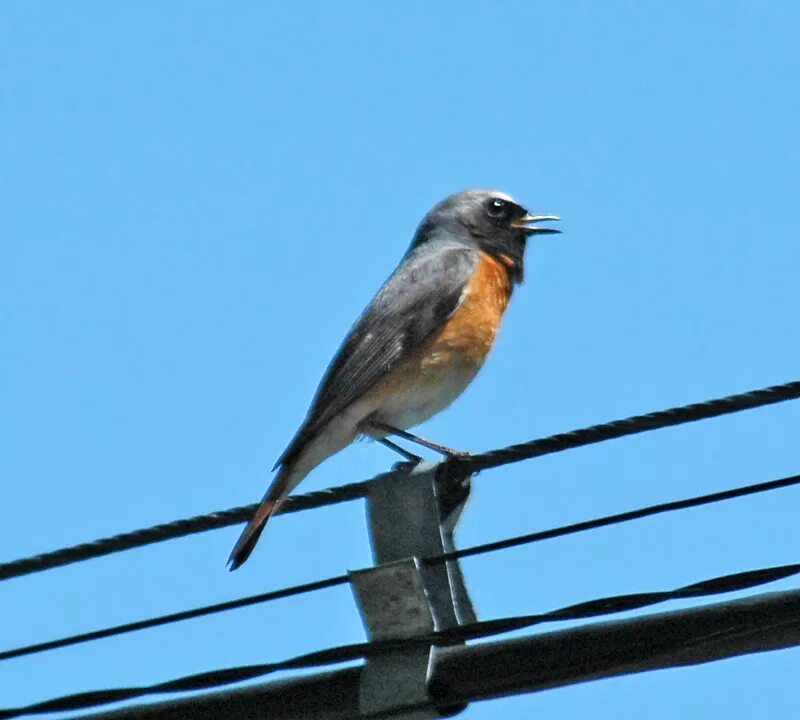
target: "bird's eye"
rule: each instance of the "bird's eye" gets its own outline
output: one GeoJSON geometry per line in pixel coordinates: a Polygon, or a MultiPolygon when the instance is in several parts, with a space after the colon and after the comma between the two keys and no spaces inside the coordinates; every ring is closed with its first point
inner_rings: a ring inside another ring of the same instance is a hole
{"type": "Polygon", "coordinates": [[[508,212],[508,203],[500,198],[495,198],[489,201],[487,209],[488,215],[493,218],[498,219],[505,217],[508,212]]]}

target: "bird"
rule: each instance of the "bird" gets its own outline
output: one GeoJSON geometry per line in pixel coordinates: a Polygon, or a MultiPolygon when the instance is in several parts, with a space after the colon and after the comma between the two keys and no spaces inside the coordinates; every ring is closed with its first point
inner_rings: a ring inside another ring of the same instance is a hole
{"type": "Polygon", "coordinates": [[[318,465],[360,437],[372,438],[412,461],[419,458],[388,438],[398,436],[446,455],[458,454],[449,448],[409,433],[407,429],[422,423],[450,405],[463,392],[480,370],[493,344],[515,287],[524,281],[524,253],[530,236],[561,232],[538,222],[559,220],[557,216],[532,214],[511,196],[496,190],[472,189],[451,194],[432,208],[422,219],[404,256],[347,334],[325,372],[303,422],[272,470],[278,470],[264,497],[233,548],[227,565],[234,571],[248,559],[266,525],[291,492],[318,465]]]}

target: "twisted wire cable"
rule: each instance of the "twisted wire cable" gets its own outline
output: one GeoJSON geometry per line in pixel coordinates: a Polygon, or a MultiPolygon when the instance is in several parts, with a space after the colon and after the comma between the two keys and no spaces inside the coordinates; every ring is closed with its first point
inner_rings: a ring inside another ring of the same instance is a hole
{"type": "MultiPolygon", "coordinates": [[[[704,505],[789,487],[800,485],[800,475],[788,477],[680,500],[650,506],[630,511],[478,545],[422,559],[423,564],[433,565],[451,560],[492,552],[638,519],[655,515],[704,505]]],[[[0,661],[38,653],[218,613],[328,588],[347,583],[349,579],[347,574],[228,601],[163,615],[20,647],[0,652],[0,661]]]]}
{"type": "MultiPolygon", "coordinates": [[[[454,458],[446,462],[453,473],[463,476],[507,464],[626,436],[732,413],[794,399],[800,398],[800,380],[744,393],[613,421],[465,457],[454,458]]],[[[253,504],[179,520],[105,538],[14,561],[0,564],[0,580],[8,579],[151,544],[229,526],[249,520],[256,508],[253,504]]],[[[361,498],[366,495],[370,481],[362,481],[317,492],[290,497],[279,512],[296,512],[361,498]]]]}
{"type": "Polygon", "coordinates": [[[742,572],[721,576],[667,591],[628,594],[591,600],[544,613],[524,615],[479,622],[408,638],[365,642],[325,649],[277,662],[208,671],[152,685],[83,692],[15,708],[0,709],[0,720],[59,711],[80,710],[154,694],[206,690],[260,677],[279,671],[315,667],[366,658],[389,651],[421,646],[454,644],[526,628],[546,622],[587,619],[603,615],[625,612],[672,600],[695,598],[743,590],[800,574],[800,564],[790,564],[742,572]]]}

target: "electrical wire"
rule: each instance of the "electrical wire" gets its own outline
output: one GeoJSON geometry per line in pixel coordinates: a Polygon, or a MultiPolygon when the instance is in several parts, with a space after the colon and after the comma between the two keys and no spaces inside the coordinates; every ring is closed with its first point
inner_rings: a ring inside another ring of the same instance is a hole
{"type": "MultiPolygon", "coordinates": [[[[794,399],[800,398],[800,380],[762,389],[614,421],[466,457],[453,458],[447,462],[451,473],[462,476],[507,464],[625,436],[709,418],[794,399]]],[[[257,505],[248,505],[175,521],[0,564],[0,580],[8,579],[147,545],[228,526],[249,520],[257,505]]],[[[279,512],[295,512],[360,498],[366,495],[370,481],[363,481],[304,495],[290,497],[279,512]]]]}
{"type": "MultiPolygon", "coordinates": [[[[714,503],[784,488],[800,484],[800,475],[788,477],[647,507],[493,542],[477,545],[432,557],[421,559],[424,564],[432,565],[465,557],[473,556],[626,522],[650,516],[714,503]]],[[[350,580],[346,574],[317,581],[260,594],[133,622],[20,647],[0,652],[0,661],[38,653],[182,621],[345,584],[350,580]]]]}
{"type": "Polygon", "coordinates": [[[496,467],[626,436],[710,418],[785,401],[800,398],[800,380],[749,392],[635,416],[544,438],[514,445],[480,454],[456,458],[448,462],[455,465],[461,474],[465,475],[496,467]]]}
{"type": "Polygon", "coordinates": [[[656,515],[715,503],[793,486],[800,485],[800,474],[783,478],[693,497],[649,506],[630,511],[606,516],[558,527],[473,546],[449,552],[435,557],[422,559],[425,564],[434,564],[506,549],[608,526],[656,515]]]}
{"type": "Polygon", "coordinates": [[[790,564],[724,575],[667,591],[628,594],[596,599],[568,606],[546,613],[532,614],[478,622],[408,638],[349,644],[301,655],[284,661],[209,671],[151,685],[83,692],[32,704],[24,707],[0,709],[0,720],[51,712],[89,709],[101,705],[157,694],[211,689],[264,676],[277,671],[316,667],[366,658],[392,650],[403,650],[419,646],[456,644],[522,629],[549,622],[590,619],[599,616],[626,612],[669,601],[703,597],[744,590],[800,574],[800,564],[790,564]]]}
{"type": "MultiPolygon", "coordinates": [[[[251,518],[257,507],[257,503],[182,519],[63,548],[50,552],[0,564],[0,581],[65,566],[70,564],[173,539],[226,527],[246,522],[251,518]]],[[[290,496],[276,514],[296,512],[343,502],[364,497],[370,481],[363,481],[301,495],[290,496]]]]}
{"type": "Polygon", "coordinates": [[[226,611],[329,588],[350,582],[347,574],[289,587],[274,591],[169,614],[65,637],[54,640],[16,648],[11,650],[0,652],[0,661],[38,653],[164,625],[226,611]]]}

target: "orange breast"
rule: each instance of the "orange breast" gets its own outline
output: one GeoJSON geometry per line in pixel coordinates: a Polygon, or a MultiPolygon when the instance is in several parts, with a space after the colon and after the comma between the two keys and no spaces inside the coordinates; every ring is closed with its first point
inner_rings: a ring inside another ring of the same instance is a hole
{"type": "Polygon", "coordinates": [[[463,301],[441,332],[428,347],[421,359],[420,367],[423,372],[455,366],[474,367],[476,371],[483,363],[492,346],[511,296],[512,285],[507,266],[483,252],[474,275],[466,290],[463,301]]]}
{"type": "Polygon", "coordinates": [[[405,363],[385,377],[364,399],[368,414],[384,423],[405,429],[425,421],[452,403],[470,383],[482,365],[492,346],[511,295],[512,283],[505,264],[482,253],[478,267],[464,294],[461,304],[438,335],[405,363]]]}

